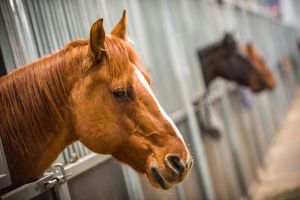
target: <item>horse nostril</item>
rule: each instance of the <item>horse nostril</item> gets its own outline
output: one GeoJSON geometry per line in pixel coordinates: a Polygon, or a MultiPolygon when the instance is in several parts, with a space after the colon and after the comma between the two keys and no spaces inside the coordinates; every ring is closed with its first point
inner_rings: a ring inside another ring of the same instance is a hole
{"type": "Polygon", "coordinates": [[[173,155],[169,155],[168,157],[167,155],[167,162],[170,168],[180,176],[182,176],[186,168],[185,167],[180,160],[180,157],[178,156],[173,155]]]}

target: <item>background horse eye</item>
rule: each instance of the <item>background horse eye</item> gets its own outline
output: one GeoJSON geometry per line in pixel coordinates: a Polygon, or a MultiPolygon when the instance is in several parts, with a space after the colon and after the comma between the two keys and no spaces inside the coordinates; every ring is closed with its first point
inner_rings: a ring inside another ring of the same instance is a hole
{"type": "Polygon", "coordinates": [[[123,101],[127,99],[128,98],[127,93],[125,90],[119,90],[121,89],[117,90],[116,90],[112,92],[112,93],[114,97],[115,98],[119,101],[123,101]]]}

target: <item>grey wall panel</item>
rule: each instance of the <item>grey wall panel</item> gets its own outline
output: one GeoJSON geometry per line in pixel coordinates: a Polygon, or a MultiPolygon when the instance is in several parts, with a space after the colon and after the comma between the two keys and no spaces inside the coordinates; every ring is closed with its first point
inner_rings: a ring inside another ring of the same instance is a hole
{"type": "Polygon", "coordinates": [[[166,191],[156,189],[149,185],[148,180],[144,177],[140,177],[141,183],[143,189],[145,200],[150,200],[155,199],[159,200],[170,199],[179,200],[179,196],[177,188],[176,188],[166,191]]]}
{"type": "Polygon", "coordinates": [[[68,182],[70,192],[72,200],[89,200],[102,199],[121,200],[121,199],[128,200],[128,194],[125,185],[125,183],[120,166],[115,160],[110,159],[105,162],[92,169],[89,170],[68,182]]]}
{"type": "Polygon", "coordinates": [[[159,1],[151,1],[143,0],[139,2],[143,11],[143,17],[145,26],[145,30],[149,44],[149,55],[152,61],[150,70],[153,76],[153,84],[157,95],[162,105],[166,110],[168,112],[172,112],[182,107],[182,102],[179,98],[175,98],[180,95],[179,90],[178,81],[176,81],[174,73],[171,68],[172,66],[170,58],[170,52],[168,52],[166,40],[167,34],[164,26],[161,20],[154,20],[156,18],[162,18],[162,9],[160,5],[159,1]],[[154,18],[153,14],[155,13],[155,18],[154,18]]]}
{"type": "Polygon", "coordinates": [[[249,150],[249,144],[246,140],[245,138],[244,125],[242,122],[242,116],[241,107],[238,105],[239,103],[231,94],[230,97],[231,108],[233,109],[233,115],[237,129],[239,138],[236,138],[240,141],[239,142],[243,148],[239,150],[241,155],[241,159],[243,162],[242,169],[243,167],[243,175],[245,178],[246,187],[249,188],[251,184],[254,179],[253,162],[252,164],[251,156],[249,150]]]}
{"type": "Polygon", "coordinates": [[[33,198],[32,200],[57,200],[57,198],[54,190],[50,190],[50,191],[45,192],[33,198]]]}
{"type": "MultiPolygon", "coordinates": [[[[188,176],[181,184],[184,190],[184,193],[185,199],[205,199],[203,191],[203,186],[201,180],[201,176],[197,171],[195,167],[194,166],[191,170],[190,174],[188,176]]],[[[192,151],[192,155],[194,155],[194,153],[192,148],[190,145],[191,143],[190,130],[188,126],[188,124],[186,120],[183,121],[177,124],[178,127],[181,133],[185,133],[183,135],[185,140],[188,145],[189,149],[192,151]]]]}

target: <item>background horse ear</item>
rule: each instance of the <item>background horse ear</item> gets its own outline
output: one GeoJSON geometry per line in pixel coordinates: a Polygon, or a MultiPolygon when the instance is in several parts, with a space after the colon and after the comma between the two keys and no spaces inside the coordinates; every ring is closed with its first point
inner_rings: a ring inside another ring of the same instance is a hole
{"type": "Polygon", "coordinates": [[[99,19],[93,24],[91,28],[90,33],[89,45],[91,50],[97,61],[101,60],[102,55],[104,51],[105,32],[103,26],[103,19],[99,19]]]}
{"type": "Polygon", "coordinates": [[[223,40],[223,45],[229,49],[231,51],[235,50],[237,46],[236,42],[233,35],[232,34],[227,32],[228,33],[225,33],[223,40]]]}
{"type": "Polygon", "coordinates": [[[224,35],[223,42],[225,43],[234,41],[234,35],[233,37],[232,33],[226,32],[224,35]]]}
{"type": "Polygon", "coordinates": [[[248,53],[252,55],[254,52],[254,45],[251,43],[247,43],[246,45],[246,49],[248,53]]]}
{"type": "Polygon", "coordinates": [[[126,38],[127,21],[127,14],[125,9],[123,12],[123,13],[122,17],[118,24],[114,27],[111,33],[111,34],[116,36],[120,38],[125,40],[126,38]]]}

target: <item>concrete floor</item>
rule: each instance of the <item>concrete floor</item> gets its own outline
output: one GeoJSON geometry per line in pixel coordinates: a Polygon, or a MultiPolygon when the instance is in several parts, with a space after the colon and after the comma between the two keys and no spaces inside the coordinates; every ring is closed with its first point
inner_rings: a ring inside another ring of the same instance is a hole
{"type": "Polygon", "coordinates": [[[300,200],[300,91],[299,89],[297,96],[292,104],[279,132],[270,148],[266,157],[266,161],[264,166],[258,172],[258,179],[256,183],[253,188],[252,196],[250,199],[260,200],[264,199],[289,200],[294,199],[300,200]]]}

